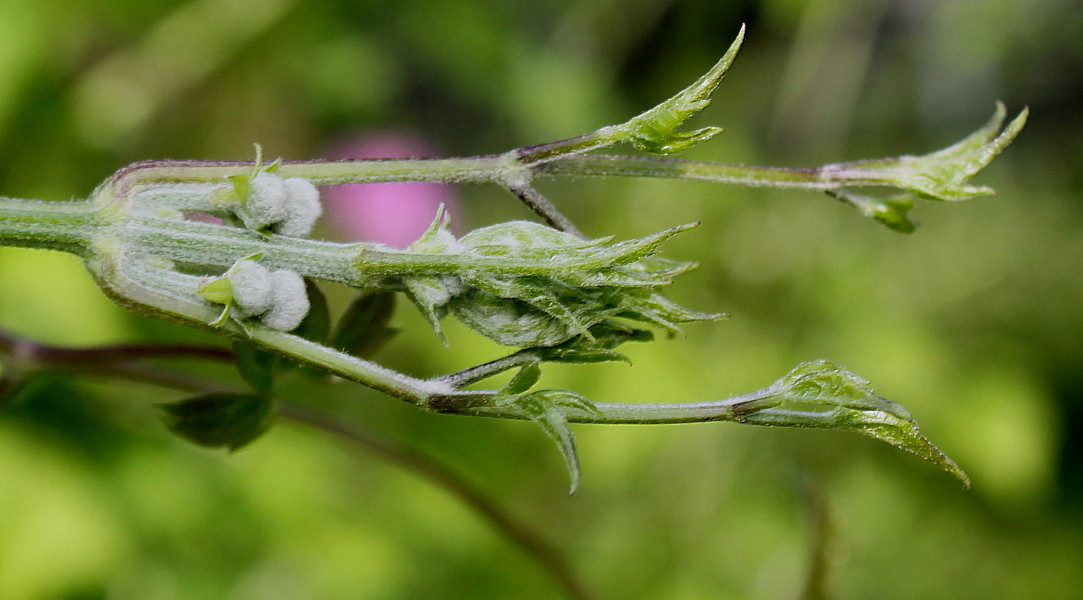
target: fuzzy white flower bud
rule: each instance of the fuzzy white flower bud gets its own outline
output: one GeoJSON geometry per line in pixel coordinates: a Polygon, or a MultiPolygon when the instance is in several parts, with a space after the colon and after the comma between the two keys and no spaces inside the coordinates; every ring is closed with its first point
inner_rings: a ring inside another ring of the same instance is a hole
{"type": "Polygon", "coordinates": [[[241,199],[240,204],[236,212],[246,227],[256,230],[262,230],[273,224],[280,222],[287,217],[287,192],[283,178],[272,173],[262,172],[256,175],[248,182],[247,195],[241,199]]]}
{"type": "Polygon", "coordinates": [[[261,318],[263,324],[270,328],[282,331],[290,331],[298,327],[308,312],[310,307],[303,278],[293,271],[281,270],[272,273],[272,283],[273,303],[271,308],[261,318]]]}
{"type": "Polygon", "coordinates": [[[271,309],[273,304],[273,280],[271,272],[254,260],[246,259],[237,262],[225,275],[230,281],[232,289],[232,299],[239,318],[260,315],[271,309]]]}
{"type": "Polygon", "coordinates": [[[285,192],[285,217],[271,228],[280,235],[291,237],[304,237],[310,234],[315,223],[322,213],[322,206],[318,189],[307,180],[299,178],[288,178],[283,181],[285,192]]]}

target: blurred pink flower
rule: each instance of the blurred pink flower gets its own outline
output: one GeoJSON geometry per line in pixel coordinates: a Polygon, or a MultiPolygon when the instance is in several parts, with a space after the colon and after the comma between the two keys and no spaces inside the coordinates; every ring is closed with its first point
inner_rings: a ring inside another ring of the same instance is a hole
{"type": "MultiPolygon", "coordinates": [[[[346,241],[366,241],[382,243],[393,247],[404,248],[419,237],[431,223],[440,204],[446,205],[455,222],[457,203],[455,191],[450,185],[434,183],[379,183],[336,186],[325,189],[323,194],[325,222],[333,235],[346,241]]],[[[328,154],[328,158],[421,158],[434,156],[436,152],[433,147],[422,139],[405,134],[389,132],[374,134],[362,135],[333,147],[328,154]]]]}

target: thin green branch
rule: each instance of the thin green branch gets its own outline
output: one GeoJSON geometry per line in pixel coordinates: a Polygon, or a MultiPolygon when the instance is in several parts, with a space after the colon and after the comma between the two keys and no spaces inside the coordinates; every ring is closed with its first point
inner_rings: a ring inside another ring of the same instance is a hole
{"type": "Polygon", "coordinates": [[[819,190],[833,189],[851,183],[837,178],[829,179],[823,176],[824,167],[808,169],[741,165],[646,156],[623,156],[591,155],[557,159],[537,167],[536,176],[569,177],[623,177],[662,178],[757,187],[789,188],[819,190]]]}
{"type": "Polygon", "coordinates": [[[47,201],[0,197],[0,245],[59,250],[85,257],[89,252],[89,247],[103,222],[97,207],[85,202],[47,201]]]}
{"type": "Polygon", "coordinates": [[[565,216],[545,197],[530,185],[528,181],[508,183],[508,190],[522,201],[526,206],[532,210],[549,225],[556,229],[570,234],[582,239],[587,239],[574,224],[565,216]]]}

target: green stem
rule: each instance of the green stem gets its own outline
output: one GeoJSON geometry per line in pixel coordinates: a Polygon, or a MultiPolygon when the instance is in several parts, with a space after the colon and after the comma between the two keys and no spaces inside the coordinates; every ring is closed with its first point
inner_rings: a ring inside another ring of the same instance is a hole
{"type": "MultiPolygon", "coordinates": [[[[814,168],[794,168],[745,165],[644,156],[581,155],[581,144],[570,143],[580,138],[536,146],[545,149],[541,154],[546,160],[538,160],[531,149],[517,150],[506,154],[444,159],[357,159],[338,161],[283,161],[278,172],[284,177],[302,177],[322,186],[389,182],[498,183],[514,187],[526,176],[569,177],[632,177],[676,179],[748,186],[823,190],[862,186],[897,187],[895,179],[885,172],[891,161],[870,167],[868,162],[835,163],[814,168]]],[[[135,165],[119,173],[113,180],[113,186],[132,187],[157,183],[202,182],[222,182],[228,177],[249,172],[253,164],[246,162],[205,162],[163,161],[135,165]]]]}
{"type": "Polygon", "coordinates": [[[229,320],[217,327],[209,325],[217,319],[221,308],[202,301],[195,292],[194,277],[149,264],[141,260],[122,257],[100,256],[88,261],[88,266],[105,292],[119,303],[139,312],[181,322],[190,326],[198,326],[239,341],[253,343],[272,351],[281,353],[299,362],[362,384],[404,401],[423,406],[431,395],[453,393],[453,389],[445,382],[416,379],[371,362],[304,339],[298,336],[255,325],[247,328],[229,320]]]}
{"type": "Polygon", "coordinates": [[[827,175],[831,166],[805,169],[740,165],[651,157],[644,157],[592,155],[558,159],[538,166],[536,171],[539,176],[668,178],[758,187],[792,188],[826,190],[848,185],[890,185],[883,182],[873,182],[867,178],[855,178],[848,180],[827,175]]]}
{"type": "MultiPolygon", "coordinates": [[[[513,152],[507,154],[457,158],[391,159],[355,159],[336,161],[317,160],[309,161],[282,161],[277,172],[284,177],[302,177],[319,186],[395,182],[424,182],[459,183],[501,182],[523,172],[526,168],[517,162],[513,152]]],[[[250,173],[253,167],[253,162],[197,161],[154,161],[135,164],[117,173],[104,189],[109,192],[126,191],[134,187],[164,183],[201,182],[216,183],[225,181],[228,177],[250,173]]]]}
{"type": "MultiPolygon", "coordinates": [[[[754,392],[721,400],[695,403],[665,403],[643,404],[619,403],[598,403],[593,405],[595,412],[573,408],[563,408],[565,416],[569,422],[592,424],[668,424],[725,421],[760,424],[771,424],[763,421],[773,420],[771,407],[776,403],[768,390],[754,392]]],[[[530,418],[512,404],[491,401],[495,398],[494,392],[463,392],[453,395],[433,395],[428,402],[428,407],[436,412],[521,420],[530,418]]],[[[823,413],[807,413],[807,427],[829,427],[830,415],[823,413]]],[[[793,411],[786,411],[792,425],[793,411]]]]}
{"type": "MultiPolygon", "coordinates": [[[[406,159],[354,160],[335,162],[283,162],[279,172],[285,176],[305,177],[318,185],[418,181],[435,181],[447,183],[468,183],[495,182],[513,187],[525,175],[552,177],[632,177],[677,179],[749,186],[825,190],[848,186],[877,186],[894,187],[891,181],[871,169],[846,169],[844,163],[814,168],[791,168],[742,165],[645,156],[641,157],[569,154],[549,157],[547,161],[520,163],[506,155],[484,156],[454,159],[406,159]]],[[[206,173],[219,173],[220,167],[206,173]]]]}
{"type": "Polygon", "coordinates": [[[89,245],[95,234],[108,219],[103,218],[99,207],[87,202],[58,202],[0,197],[0,245],[59,250],[83,256],[87,255],[89,245]]]}

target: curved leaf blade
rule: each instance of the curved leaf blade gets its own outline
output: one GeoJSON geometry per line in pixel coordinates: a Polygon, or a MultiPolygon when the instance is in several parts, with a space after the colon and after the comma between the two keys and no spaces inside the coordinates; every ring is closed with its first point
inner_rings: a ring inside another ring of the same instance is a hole
{"type": "Polygon", "coordinates": [[[868,381],[830,362],[821,360],[802,364],[761,392],[754,399],[734,406],[735,420],[744,423],[773,426],[840,429],[853,431],[885,442],[929,461],[955,476],[969,488],[971,480],[961,468],[922,434],[912,416],[902,405],[875,394],[868,381]]]}

